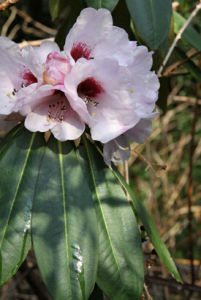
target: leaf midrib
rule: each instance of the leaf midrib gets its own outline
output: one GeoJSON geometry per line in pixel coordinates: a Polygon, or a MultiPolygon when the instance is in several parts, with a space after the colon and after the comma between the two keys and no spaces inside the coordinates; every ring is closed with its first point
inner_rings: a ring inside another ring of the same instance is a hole
{"type": "Polygon", "coordinates": [[[33,133],[31,138],[30,143],[25,159],[24,163],[20,176],[19,180],[14,197],[13,198],[11,206],[7,220],[7,221],[4,228],[2,238],[0,244],[0,250],[1,250],[3,243],[4,238],[7,230],[11,215],[15,202],[17,197],[22,180],[24,175],[25,169],[27,165],[28,161],[31,151],[32,146],[36,135],[36,133],[33,133]]]}
{"type": "Polygon", "coordinates": [[[116,258],[116,257],[112,244],[111,239],[104,215],[103,210],[101,204],[101,202],[97,187],[96,186],[96,181],[94,173],[93,174],[92,162],[90,158],[90,156],[88,148],[87,143],[84,138],[84,142],[86,150],[89,163],[90,170],[92,178],[93,184],[94,184],[95,192],[99,205],[101,212],[101,213],[105,227],[109,241],[110,247],[111,247],[114,259],[115,262],[119,273],[120,275],[120,270],[118,262],[116,258]]]}
{"type": "MultiPolygon", "coordinates": [[[[62,145],[60,141],[58,141],[59,156],[59,160],[61,175],[62,192],[62,196],[64,215],[64,221],[65,239],[65,249],[66,257],[67,269],[70,270],[70,261],[69,252],[69,248],[68,244],[69,244],[68,238],[68,234],[67,229],[68,225],[66,209],[66,202],[65,188],[64,179],[63,162],[62,145]]],[[[68,275],[69,282],[71,282],[71,279],[70,272],[67,272],[67,277],[68,275]]],[[[72,289],[70,289],[71,297],[72,300],[72,289]]],[[[71,288],[71,283],[70,286],[71,288]]]]}

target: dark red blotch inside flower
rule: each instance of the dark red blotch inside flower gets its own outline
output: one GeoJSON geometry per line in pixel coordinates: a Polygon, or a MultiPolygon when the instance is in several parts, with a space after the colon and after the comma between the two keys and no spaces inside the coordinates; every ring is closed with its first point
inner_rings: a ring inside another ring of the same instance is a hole
{"type": "Polygon", "coordinates": [[[77,89],[78,95],[82,96],[86,96],[90,98],[94,98],[99,94],[102,92],[103,92],[103,88],[101,87],[100,83],[95,80],[94,78],[90,77],[86,79],[79,84],[77,89]]]}
{"type": "Polygon", "coordinates": [[[88,60],[89,59],[90,59],[91,50],[85,43],[81,43],[81,42],[75,45],[73,45],[73,47],[70,53],[71,53],[71,55],[76,62],[78,59],[83,57],[84,58],[88,60]]]}
{"type": "Polygon", "coordinates": [[[36,83],[37,81],[37,79],[30,70],[26,70],[23,75],[22,80],[23,78],[23,82],[25,87],[30,85],[31,84],[36,83]]]}

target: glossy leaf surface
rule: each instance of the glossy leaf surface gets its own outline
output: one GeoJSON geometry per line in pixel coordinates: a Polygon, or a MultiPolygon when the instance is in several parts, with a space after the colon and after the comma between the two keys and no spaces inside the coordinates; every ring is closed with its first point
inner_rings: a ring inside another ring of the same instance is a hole
{"type": "Polygon", "coordinates": [[[33,196],[40,163],[44,148],[44,139],[42,135],[29,132],[21,127],[17,127],[7,136],[1,144],[0,151],[0,166],[1,170],[0,177],[0,255],[0,280],[1,284],[8,280],[18,269],[26,256],[31,245],[30,232],[31,212],[33,196]]]}
{"type": "Polygon", "coordinates": [[[127,5],[133,20],[137,29],[139,33],[145,41],[150,47],[152,49],[157,49],[168,35],[170,24],[172,12],[172,1],[170,0],[126,0],[127,5]]]}
{"type": "Polygon", "coordinates": [[[35,195],[33,210],[33,220],[32,224],[34,249],[38,265],[44,281],[54,300],[62,300],[66,299],[71,300],[88,299],[94,287],[97,268],[98,248],[98,237],[96,216],[90,191],[86,182],[79,162],[73,147],[70,142],[61,143],[52,138],[47,145],[44,157],[42,162],[35,195]]]}
{"type": "Polygon", "coordinates": [[[141,246],[141,241],[137,224],[134,215],[126,197],[115,177],[105,164],[102,158],[94,146],[85,140],[84,146],[79,148],[80,158],[82,162],[85,173],[86,179],[89,183],[94,198],[99,226],[99,262],[97,278],[97,283],[106,295],[113,300],[123,300],[140,299],[142,294],[143,284],[144,267],[143,256],[141,246]]]}
{"type": "Polygon", "coordinates": [[[115,169],[113,169],[113,173],[119,181],[123,186],[128,193],[132,200],[134,208],[141,220],[145,228],[147,233],[151,240],[159,257],[166,267],[171,274],[177,281],[182,282],[182,280],[173,260],[170,255],[170,254],[164,243],[160,237],[156,228],[152,220],[148,214],[142,203],[137,199],[130,186],[126,183],[124,179],[119,172],[115,169]]]}

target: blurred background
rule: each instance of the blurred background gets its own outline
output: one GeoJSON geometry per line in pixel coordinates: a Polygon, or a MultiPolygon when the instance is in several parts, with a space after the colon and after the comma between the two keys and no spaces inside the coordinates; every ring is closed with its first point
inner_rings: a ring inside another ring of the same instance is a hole
{"type": "MultiPolygon", "coordinates": [[[[132,155],[128,162],[130,183],[136,194],[143,202],[152,217],[163,240],[166,244],[175,260],[185,284],[183,287],[171,278],[159,261],[143,227],[140,227],[145,258],[145,266],[146,282],[145,291],[142,299],[176,300],[183,299],[201,299],[201,166],[201,87],[199,81],[192,75],[192,71],[181,56],[174,52],[169,62],[165,75],[161,79],[161,87],[159,103],[160,114],[153,122],[153,133],[144,145],[132,144],[132,155]]],[[[42,39],[55,39],[62,48],[64,37],[75,20],[81,8],[77,1],[69,1],[69,5],[59,8],[60,12],[59,17],[51,18],[49,4],[49,0],[22,0],[0,12],[0,31],[2,36],[6,36],[18,43],[22,47],[28,44],[39,45],[42,39]]],[[[43,299],[51,299],[44,286],[37,268],[33,252],[31,250],[29,256],[15,276],[0,289],[0,300],[28,299],[32,300],[43,299]]],[[[196,49],[183,38],[178,45],[182,47],[183,51],[200,70],[201,60],[201,51],[196,49]]],[[[198,1],[191,0],[181,0],[173,3],[175,11],[187,19],[198,1]]],[[[118,20],[117,16],[125,6],[125,1],[121,0],[113,12],[115,24],[122,25],[126,17],[123,13],[118,20]]],[[[201,35],[201,13],[200,11],[190,24],[201,35]]],[[[129,30],[129,35],[134,38],[140,38],[129,30]]],[[[120,165],[120,171],[124,173],[124,167],[120,165]]],[[[177,30],[174,26],[173,39],[177,30]]],[[[6,2],[0,0],[0,7],[6,2]]],[[[156,69],[159,62],[155,61],[156,69]]]]}

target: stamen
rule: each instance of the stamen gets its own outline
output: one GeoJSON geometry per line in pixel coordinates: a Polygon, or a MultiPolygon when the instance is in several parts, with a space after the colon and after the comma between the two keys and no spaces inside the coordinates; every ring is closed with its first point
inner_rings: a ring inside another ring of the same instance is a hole
{"type": "Polygon", "coordinates": [[[84,96],[80,95],[80,96],[84,101],[86,104],[86,106],[89,102],[90,103],[95,107],[97,107],[99,103],[99,102],[96,101],[88,96],[84,96]]]}
{"type": "Polygon", "coordinates": [[[97,100],[97,96],[103,92],[104,92],[103,88],[102,88],[101,84],[92,77],[88,77],[78,85],[77,91],[79,96],[83,99],[86,105],[90,104],[96,107],[100,104],[99,103],[97,100]]]}
{"type": "Polygon", "coordinates": [[[14,88],[12,92],[12,95],[15,96],[15,95],[17,92],[18,91],[14,88]]]}
{"type": "Polygon", "coordinates": [[[55,103],[51,104],[49,104],[48,116],[47,121],[53,120],[52,121],[62,122],[64,118],[64,116],[67,110],[67,108],[63,101],[57,101],[55,105],[55,103]]]}

